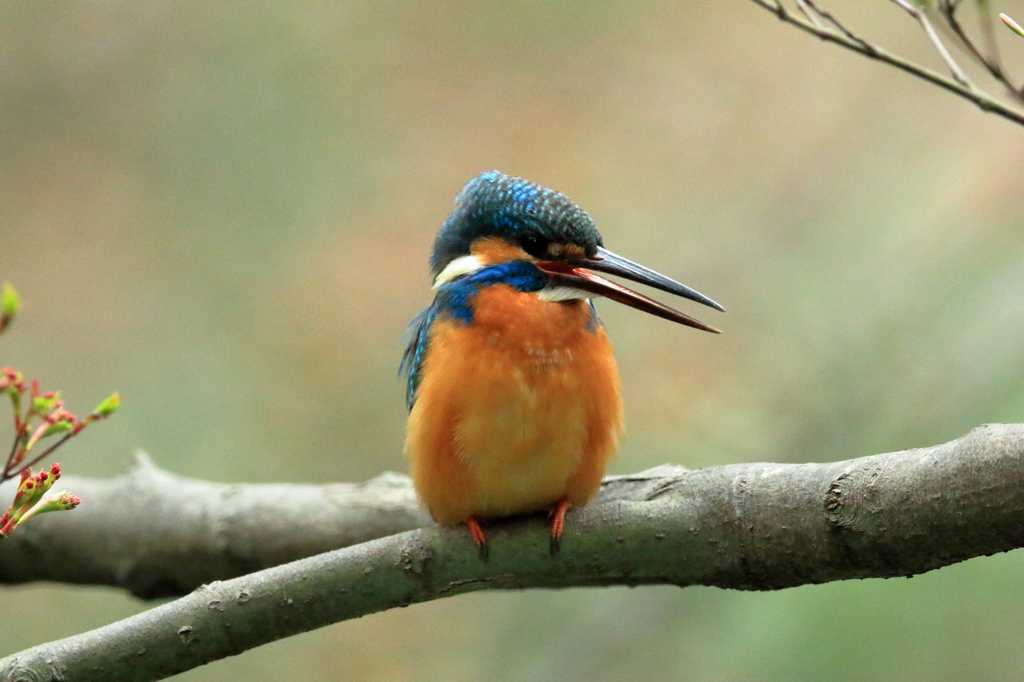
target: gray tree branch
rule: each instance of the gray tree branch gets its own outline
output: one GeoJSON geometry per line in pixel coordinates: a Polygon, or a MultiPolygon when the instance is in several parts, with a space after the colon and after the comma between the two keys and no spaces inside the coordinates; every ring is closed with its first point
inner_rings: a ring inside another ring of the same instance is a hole
{"type": "Polygon", "coordinates": [[[1024,425],[986,425],[957,440],[938,446],[824,464],[740,464],[689,471],[671,465],[633,476],[610,478],[596,503],[570,513],[561,555],[548,554],[546,519],[536,516],[489,524],[490,561],[482,562],[464,529],[429,526],[369,541],[200,588],[184,598],[90,632],[29,649],[0,660],[0,680],[155,680],[294,634],[377,611],[477,590],[649,584],[710,585],[731,589],[766,590],[852,578],[909,576],[974,557],[1024,547],[1024,425]]]}
{"type": "MultiPolygon", "coordinates": [[[[181,477],[158,468],[141,452],[132,467],[120,476],[108,480],[63,476],[58,484],[84,499],[74,511],[38,516],[0,543],[0,583],[20,583],[40,580],[121,587],[142,598],[180,596],[205,583],[230,578],[313,555],[432,524],[429,515],[418,506],[409,478],[388,472],[365,483],[316,485],[282,484],[218,484],[181,477]]],[[[0,489],[0,500],[13,496],[13,483],[0,489]]]]}

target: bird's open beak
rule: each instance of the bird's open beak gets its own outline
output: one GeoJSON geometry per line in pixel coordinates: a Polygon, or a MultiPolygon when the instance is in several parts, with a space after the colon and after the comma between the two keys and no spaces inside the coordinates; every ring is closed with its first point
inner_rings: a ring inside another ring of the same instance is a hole
{"type": "Polygon", "coordinates": [[[541,270],[551,276],[557,286],[570,287],[606,297],[645,312],[698,329],[714,333],[722,333],[717,329],[705,324],[692,317],[623,286],[590,272],[596,271],[614,275],[653,287],[700,303],[724,312],[721,305],[693,289],[605,249],[599,246],[597,255],[592,258],[573,258],[557,261],[541,261],[535,264],[541,270]]]}

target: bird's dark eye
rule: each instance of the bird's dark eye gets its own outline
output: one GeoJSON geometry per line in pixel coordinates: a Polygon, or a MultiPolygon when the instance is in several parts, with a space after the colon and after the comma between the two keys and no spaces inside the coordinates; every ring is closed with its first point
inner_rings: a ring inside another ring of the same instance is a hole
{"type": "Polygon", "coordinates": [[[526,234],[520,240],[520,244],[524,251],[536,258],[540,258],[546,255],[550,240],[539,235],[535,234],[526,234]]]}

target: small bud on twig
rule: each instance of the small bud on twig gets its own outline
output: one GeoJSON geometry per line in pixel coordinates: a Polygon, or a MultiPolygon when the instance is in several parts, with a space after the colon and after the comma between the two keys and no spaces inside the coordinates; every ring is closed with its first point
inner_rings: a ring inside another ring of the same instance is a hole
{"type": "Polygon", "coordinates": [[[11,285],[4,283],[2,286],[2,292],[0,292],[0,334],[6,329],[20,310],[20,301],[16,292],[11,285]]]}
{"type": "Polygon", "coordinates": [[[119,393],[115,392],[100,403],[94,410],[90,416],[101,419],[107,417],[115,411],[117,410],[121,402],[121,398],[119,393]]]}
{"type": "MultiPolygon", "coordinates": [[[[60,398],[60,391],[52,391],[33,397],[33,410],[39,414],[44,415],[63,406],[63,402],[60,398]]],[[[33,382],[34,388],[37,382],[33,382]]]]}
{"type": "Polygon", "coordinates": [[[1010,17],[1004,13],[1000,13],[999,17],[1007,27],[1019,36],[1024,37],[1024,29],[1015,21],[1010,17]]]}
{"type": "Polygon", "coordinates": [[[35,515],[48,512],[70,510],[75,508],[82,502],[80,498],[63,490],[62,492],[47,496],[43,499],[20,518],[15,524],[15,526],[19,525],[35,515]]]}
{"type": "MultiPolygon", "coordinates": [[[[21,473],[21,482],[14,498],[12,505],[0,520],[0,536],[4,537],[10,534],[16,526],[31,516],[40,512],[34,511],[43,496],[61,475],[59,463],[53,463],[49,471],[41,470],[38,474],[32,475],[28,467],[24,468],[21,473]]],[[[46,509],[42,511],[51,511],[55,509],[46,509]]]]}

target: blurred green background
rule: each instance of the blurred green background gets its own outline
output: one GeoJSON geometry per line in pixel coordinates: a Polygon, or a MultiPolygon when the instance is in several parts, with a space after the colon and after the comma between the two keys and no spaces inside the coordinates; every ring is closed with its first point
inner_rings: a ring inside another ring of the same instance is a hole
{"type": "MultiPolygon", "coordinates": [[[[749,2],[289,2],[237,3],[10,0],[0,11],[0,278],[15,284],[27,306],[0,346],[0,360],[63,390],[71,408],[84,411],[115,389],[125,396],[122,411],[60,453],[66,472],[111,477],[141,448],[174,473],[218,481],[357,481],[406,466],[401,455],[405,413],[397,370],[404,327],[430,297],[426,260],[434,235],[464,181],[493,167],[564,191],[594,217],[611,249],[692,285],[726,305],[727,315],[686,307],[727,332],[716,338],[599,301],[621,364],[629,432],[611,473],[637,471],[669,460],[694,467],[741,461],[824,461],[941,443],[985,422],[1024,420],[1024,203],[1021,192],[1024,130],[912,78],[788,29],[749,2]]],[[[306,634],[179,676],[191,682],[258,677],[267,680],[911,680],[1024,679],[1024,553],[974,560],[909,580],[847,582],[764,594],[668,587],[470,595],[380,614],[306,634]]],[[[149,606],[110,589],[35,585],[0,589],[3,618],[1,655],[107,623],[149,606]]],[[[838,1],[828,6],[884,46],[935,65],[916,24],[889,3],[838,1]]],[[[1006,32],[1005,49],[1020,66],[1024,43],[1006,32]]]]}

